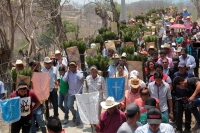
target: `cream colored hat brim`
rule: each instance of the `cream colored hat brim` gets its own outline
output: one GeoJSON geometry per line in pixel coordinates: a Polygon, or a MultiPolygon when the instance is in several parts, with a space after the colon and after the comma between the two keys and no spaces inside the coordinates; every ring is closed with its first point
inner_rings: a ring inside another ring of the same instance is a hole
{"type": "Polygon", "coordinates": [[[107,106],[105,101],[101,102],[101,107],[104,109],[108,109],[113,107],[119,104],[119,102],[115,102],[112,106],[107,106]]]}

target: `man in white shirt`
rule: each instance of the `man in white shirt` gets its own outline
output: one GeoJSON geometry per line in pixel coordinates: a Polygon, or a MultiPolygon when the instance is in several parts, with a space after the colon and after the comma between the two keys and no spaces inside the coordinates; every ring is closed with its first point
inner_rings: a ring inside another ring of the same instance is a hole
{"type": "Polygon", "coordinates": [[[194,73],[194,69],[196,66],[195,58],[191,55],[189,55],[187,54],[187,50],[184,48],[182,48],[180,53],[181,55],[179,57],[179,61],[181,62],[185,62],[186,66],[186,67],[188,70],[189,71],[192,73],[194,73]]]}
{"type": "Polygon", "coordinates": [[[165,33],[165,28],[163,26],[163,22],[162,25],[159,30],[158,35],[159,40],[158,43],[159,49],[161,49],[162,41],[162,39],[165,33]]]}
{"type": "Polygon", "coordinates": [[[56,68],[59,69],[60,66],[64,66],[67,70],[68,62],[67,60],[66,57],[62,57],[61,52],[58,50],[55,51],[56,64],[56,68]]]}
{"type": "Polygon", "coordinates": [[[159,104],[161,112],[169,119],[169,116],[172,120],[173,118],[173,114],[172,99],[171,92],[169,84],[165,82],[162,80],[163,76],[163,74],[159,72],[156,72],[154,75],[154,77],[155,81],[148,84],[148,89],[151,95],[151,97],[157,98],[159,100],[159,104]],[[169,108],[168,106],[169,104],[169,108]]]}
{"type": "Polygon", "coordinates": [[[144,125],[137,128],[135,132],[136,133],[175,133],[174,129],[173,128],[170,124],[162,123],[161,124],[162,118],[161,113],[158,109],[154,108],[152,109],[150,109],[147,113],[147,124],[144,125]]]}
{"type": "Polygon", "coordinates": [[[90,75],[87,76],[85,82],[84,80],[83,90],[82,88],[83,93],[88,93],[97,92],[98,90],[99,94],[99,117],[101,112],[101,108],[100,104],[104,99],[106,97],[105,92],[106,92],[105,87],[106,89],[106,84],[104,78],[98,74],[98,70],[97,70],[96,66],[91,66],[89,70],[90,74],[90,75]],[[104,97],[103,95],[104,93],[104,97]]]}

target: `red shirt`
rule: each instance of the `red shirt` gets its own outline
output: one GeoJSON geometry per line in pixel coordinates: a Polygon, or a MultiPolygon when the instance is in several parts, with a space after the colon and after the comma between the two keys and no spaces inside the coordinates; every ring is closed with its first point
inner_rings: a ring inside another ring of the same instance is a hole
{"type": "MultiPolygon", "coordinates": [[[[141,100],[143,99],[139,98],[135,100],[134,103],[136,103],[140,108],[140,112],[141,114],[145,112],[147,112],[147,110],[145,108],[145,102],[141,100]]],[[[158,104],[159,106],[159,102],[157,98],[155,98],[157,106],[158,104]]]]}
{"type": "Polygon", "coordinates": [[[116,111],[112,113],[114,114],[110,114],[106,111],[103,112],[100,116],[99,124],[97,125],[96,130],[97,133],[115,133],[117,132],[119,127],[125,122],[126,122],[126,118],[125,114],[121,111],[117,109],[116,110],[116,111]]]}
{"type": "MultiPolygon", "coordinates": [[[[32,104],[34,103],[35,104],[40,103],[39,99],[38,98],[33,91],[28,90],[27,94],[28,95],[23,97],[30,97],[31,101],[31,105],[30,106],[31,110],[29,115],[24,117],[25,116],[21,116],[21,118],[27,118],[31,119],[32,117],[32,108],[33,108],[32,104]]],[[[13,92],[10,96],[11,98],[19,96],[16,90],[15,92],[13,92]]]]}

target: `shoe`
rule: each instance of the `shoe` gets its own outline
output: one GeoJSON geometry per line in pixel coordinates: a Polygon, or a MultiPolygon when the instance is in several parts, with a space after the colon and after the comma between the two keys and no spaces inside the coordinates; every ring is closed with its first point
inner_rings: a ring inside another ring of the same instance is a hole
{"type": "Polygon", "coordinates": [[[190,130],[195,131],[198,129],[200,129],[200,126],[197,122],[194,127],[190,130]]]}
{"type": "Polygon", "coordinates": [[[69,122],[66,118],[63,123],[63,124],[67,124],[69,122]]]}
{"type": "Polygon", "coordinates": [[[80,122],[75,122],[74,125],[74,127],[80,125],[80,122]]]}
{"type": "Polygon", "coordinates": [[[76,118],[77,117],[73,117],[72,121],[73,120],[74,123],[76,118]]]}
{"type": "Polygon", "coordinates": [[[186,129],[182,132],[185,133],[189,133],[192,132],[188,129],[186,129]]]}

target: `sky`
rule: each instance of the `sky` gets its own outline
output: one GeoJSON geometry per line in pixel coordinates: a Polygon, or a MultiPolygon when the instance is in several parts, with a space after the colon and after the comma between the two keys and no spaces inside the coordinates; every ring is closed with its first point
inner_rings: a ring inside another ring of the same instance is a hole
{"type": "MultiPolygon", "coordinates": [[[[93,2],[96,0],[70,0],[70,2],[74,3],[78,3],[82,5],[85,3],[86,4],[90,2],[88,1],[93,1],[93,2]]],[[[126,0],[124,1],[128,4],[134,2],[141,1],[143,0],[126,0]]],[[[171,0],[174,2],[179,2],[182,0],[171,0]]],[[[116,1],[119,3],[121,3],[121,0],[113,0],[116,1]]],[[[61,0],[63,1],[65,0],[61,0]]],[[[167,1],[168,0],[166,0],[166,1],[167,1]]]]}

